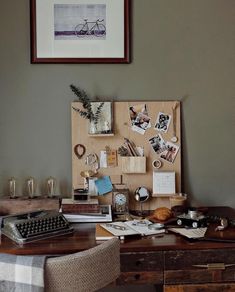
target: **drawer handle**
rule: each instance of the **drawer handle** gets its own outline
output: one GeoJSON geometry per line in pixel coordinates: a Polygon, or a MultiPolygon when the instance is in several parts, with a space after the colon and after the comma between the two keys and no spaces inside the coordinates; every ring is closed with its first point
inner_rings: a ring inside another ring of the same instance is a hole
{"type": "Polygon", "coordinates": [[[139,280],[140,278],[140,274],[137,274],[134,276],[135,280],[139,280]]]}
{"type": "Polygon", "coordinates": [[[220,270],[224,270],[228,267],[235,266],[235,264],[231,264],[217,263],[211,263],[207,264],[204,264],[192,265],[193,267],[202,268],[207,268],[209,270],[215,270],[213,269],[220,270]]]}
{"type": "Polygon", "coordinates": [[[136,262],[136,266],[138,266],[142,265],[143,261],[144,260],[137,260],[136,262]]]}

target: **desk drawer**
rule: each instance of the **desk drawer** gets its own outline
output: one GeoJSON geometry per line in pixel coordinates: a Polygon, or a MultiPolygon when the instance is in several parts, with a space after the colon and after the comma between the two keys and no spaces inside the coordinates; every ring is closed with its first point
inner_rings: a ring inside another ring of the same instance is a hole
{"type": "Polygon", "coordinates": [[[217,291],[224,292],[235,292],[235,284],[229,283],[225,283],[221,284],[205,284],[177,285],[170,285],[164,286],[164,292],[219,292],[217,291]]]}
{"type": "Polygon", "coordinates": [[[202,250],[180,251],[169,251],[165,252],[165,264],[164,283],[167,284],[202,283],[214,283],[234,281],[235,277],[235,249],[229,249],[219,250],[213,249],[215,250],[202,250]]]}
{"type": "Polygon", "coordinates": [[[163,284],[163,252],[150,252],[146,253],[121,253],[121,275],[117,281],[119,285],[130,284],[163,284]]]}
{"type": "Polygon", "coordinates": [[[153,284],[151,285],[159,284],[163,284],[163,272],[124,272],[126,273],[121,273],[120,277],[117,279],[116,284],[119,285],[131,285],[129,284],[135,285],[139,285],[153,284]]]}
{"type": "Polygon", "coordinates": [[[134,271],[163,271],[163,252],[149,252],[147,253],[121,253],[121,271],[125,272],[134,271]]]}

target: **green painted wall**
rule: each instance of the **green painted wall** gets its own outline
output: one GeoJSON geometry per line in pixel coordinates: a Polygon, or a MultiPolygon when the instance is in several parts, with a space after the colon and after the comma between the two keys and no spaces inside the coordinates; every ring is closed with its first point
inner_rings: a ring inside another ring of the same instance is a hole
{"type": "Polygon", "coordinates": [[[25,179],[30,175],[37,177],[41,190],[43,180],[50,175],[57,177],[60,187],[58,191],[64,195],[69,195],[71,187],[71,153],[70,102],[75,98],[69,89],[71,83],[79,85],[92,95],[96,95],[113,98],[117,100],[164,100],[182,97],[183,103],[183,158],[184,188],[194,202],[203,205],[229,205],[235,207],[234,194],[235,185],[234,181],[235,109],[235,0],[133,0],[133,37],[133,59],[131,64],[100,64],[46,65],[30,64],[29,11],[29,0],[1,1],[0,20],[1,29],[0,40],[0,187],[0,194],[5,192],[7,180],[11,175],[18,178],[18,188],[21,193],[25,179]]]}

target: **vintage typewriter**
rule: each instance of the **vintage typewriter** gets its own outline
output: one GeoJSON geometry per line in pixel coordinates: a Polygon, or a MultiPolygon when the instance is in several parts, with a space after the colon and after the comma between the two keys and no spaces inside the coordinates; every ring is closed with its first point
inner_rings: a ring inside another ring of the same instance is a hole
{"type": "Polygon", "coordinates": [[[53,210],[41,210],[27,213],[11,215],[2,217],[1,228],[1,232],[8,237],[14,241],[21,244],[50,237],[56,236],[73,232],[73,228],[72,228],[67,220],[63,215],[63,214],[53,210]]]}

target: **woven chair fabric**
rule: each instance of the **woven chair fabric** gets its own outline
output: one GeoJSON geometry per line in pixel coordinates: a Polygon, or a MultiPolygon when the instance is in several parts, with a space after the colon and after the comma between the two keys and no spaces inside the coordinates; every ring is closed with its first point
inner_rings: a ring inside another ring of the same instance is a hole
{"type": "Polygon", "coordinates": [[[45,265],[45,292],[89,292],[96,291],[106,286],[116,280],[120,274],[120,243],[117,238],[113,238],[97,246],[84,251],[69,255],[52,258],[48,258],[45,265]]]}

